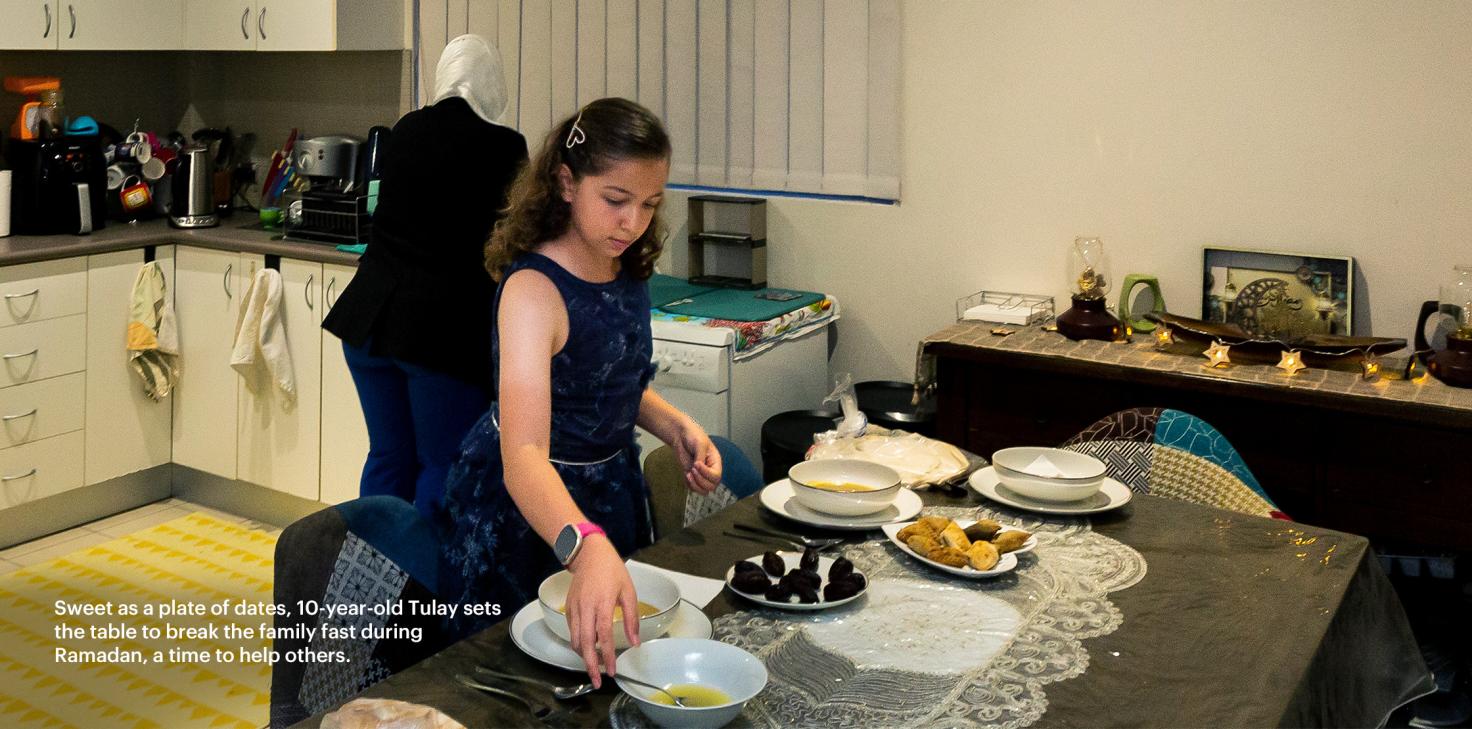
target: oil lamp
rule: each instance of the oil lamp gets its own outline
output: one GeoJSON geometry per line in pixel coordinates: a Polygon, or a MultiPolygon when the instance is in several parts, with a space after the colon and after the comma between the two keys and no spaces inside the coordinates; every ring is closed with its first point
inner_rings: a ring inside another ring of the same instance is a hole
{"type": "Polygon", "coordinates": [[[1458,387],[1472,387],[1472,265],[1455,266],[1452,277],[1440,287],[1440,310],[1443,315],[1451,316],[1455,329],[1446,335],[1446,347],[1434,355],[1428,364],[1430,373],[1447,384],[1458,387]]]}
{"type": "Polygon", "coordinates": [[[1073,340],[1092,339],[1111,341],[1118,339],[1122,331],[1122,323],[1105,309],[1105,300],[1109,287],[1103,243],[1098,237],[1080,236],[1074,240],[1069,256],[1069,266],[1072,307],[1057,318],[1058,331],[1073,340]]]}

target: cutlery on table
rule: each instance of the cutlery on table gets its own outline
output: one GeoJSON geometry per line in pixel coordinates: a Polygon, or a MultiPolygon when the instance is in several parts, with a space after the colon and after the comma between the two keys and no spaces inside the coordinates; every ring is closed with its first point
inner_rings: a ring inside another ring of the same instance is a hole
{"type": "Polygon", "coordinates": [[[572,714],[571,710],[561,709],[555,709],[543,703],[505,689],[478,682],[464,674],[455,674],[454,679],[464,686],[500,697],[512,699],[524,706],[538,719],[544,723],[548,723],[569,718],[572,714]]]}
{"type": "Polygon", "coordinates": [[[837,537],[816,538],[795,534],[789,534],[761,528],[745,524],[738,523],[733,526],[739,530],[765,535],[821,550],[834,546],[843,542],[843,538],[837,537]]]}
{"type": "Polygon", "coordinates": [[[577,694],[564,696],[557,693],[564,688],[543,680],[502,672],[486,666],[475,666],[476,673],[535,686],[551,692],[558,699],[573,698],[584,694],[577,694]]]}
{"type": "Polygon", "coordinates": [[[770,547],[772,546],[773,542],[779,542],[797,550],[804,550],[805,546],[794,541],[782,538],[776,537],[747,534],[726,530],[723,535],[730,537],[751,541],[770,547]]]}

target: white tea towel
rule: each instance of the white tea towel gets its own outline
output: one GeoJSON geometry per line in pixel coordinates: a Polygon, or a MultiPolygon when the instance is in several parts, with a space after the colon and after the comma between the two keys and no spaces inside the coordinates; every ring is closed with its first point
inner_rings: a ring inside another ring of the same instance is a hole
{"type": "Polygon", "coordinates": [[[293,368],[282,312],[282,279],[279,271],[262,267],[256,274],[247,292],[238,319],[230,365],[243,376],[248,387],[253,387],[263,371],[279,387],[290,403],[295,401],[296,391],[293,368]]]}
{"type": "Polygon", "coordinates": [[[669,578],[677,585],[682,599],[692,603],[703,609],[721,592],[725,585],[723,580],[711,579],[674,571],[630,559],[625,564],[660,573],[669,578]]]}
{"type": "Polygon", "coordinates": [[[141,379],[145,394],[156,401],[168,396],[180,376],[177,326],[173,308],[168,295],[166,279],[157,262],[147,262],[140,268],[130,295],[130,312],[126,335],[130,364],[141,379]]]}

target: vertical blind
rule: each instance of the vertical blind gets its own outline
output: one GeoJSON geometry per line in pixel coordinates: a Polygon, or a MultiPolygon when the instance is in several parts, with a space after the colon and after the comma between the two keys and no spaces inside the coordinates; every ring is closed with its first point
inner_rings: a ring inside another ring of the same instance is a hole
{"type": "Polygon", "coordinates": [[[449,40],[468,31],[495,41],[503,57],[510,101],[506,117],[536,147],[552,125],[593,99],[614,95],[637,100],[664,120],[674,146],[670,182],[704,186],[899,199],[900,0],[421,0],[420,7],[421,89],[432,89],[439,56],[449,40]]]}

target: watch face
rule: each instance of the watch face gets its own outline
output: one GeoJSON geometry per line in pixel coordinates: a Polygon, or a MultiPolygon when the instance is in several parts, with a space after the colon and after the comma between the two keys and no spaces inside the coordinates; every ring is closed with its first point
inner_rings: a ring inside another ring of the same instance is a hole
{"type": "Polygon", "coordinates": [[[553,545],[555,555],[564,566],[571,559],[580,539],[580,535],[575,527],[567,524],[559,533],[553,545]]]}

